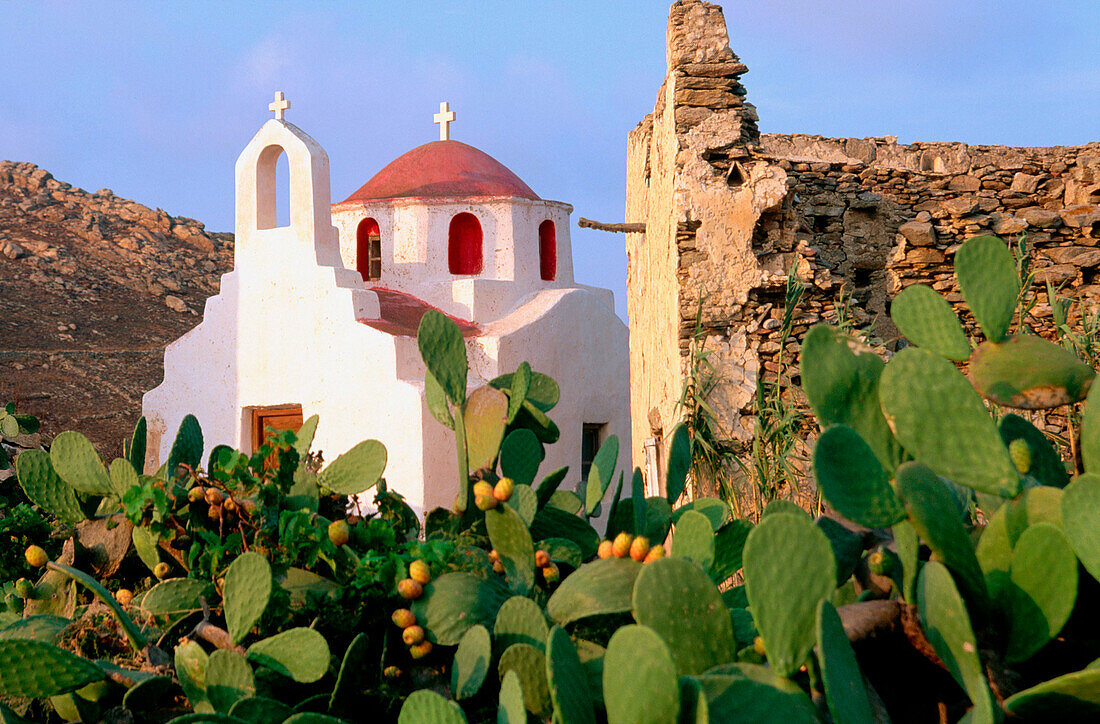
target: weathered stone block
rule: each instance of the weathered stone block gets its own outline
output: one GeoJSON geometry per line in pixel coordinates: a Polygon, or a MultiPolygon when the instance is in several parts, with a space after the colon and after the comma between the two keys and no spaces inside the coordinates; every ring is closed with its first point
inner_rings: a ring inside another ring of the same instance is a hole
{"type": "Polygon", "coordinates": [[[1057,212],[1037,207],[1020,208],[1015,215],[1026,222],[1031,226],[1037,228],[1056,228],[1062,225],[1062,221],[1061,217],[1057,212]]]}
{"type": "Polygon", "coordinates": [[[910,221],[901,225],[898,230],[910,244],[919,247],[929,247],[936,245],[936,236],[932,224],[922,221],[910,221]]]}
{"type": "Polygon", "coordinates": [[[1100,222],[1100,205],[1096,204],[1086,204],[1074,206],[1061,210],[1059,213],[1066,226],[1076,228],[1086,228],[1100,222]]]}

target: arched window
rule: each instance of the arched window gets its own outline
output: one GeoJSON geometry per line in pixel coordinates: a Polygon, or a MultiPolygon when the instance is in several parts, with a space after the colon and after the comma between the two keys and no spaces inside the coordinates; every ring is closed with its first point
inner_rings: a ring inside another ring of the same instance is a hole
{"type": "Polygon", "coordinates": [[[556,230],[554,222],[550,220],[545,220],[540,224],[538,232],[539,236],[539,250],[541,279],[545,281],[553,281],[556,277],[557,258],[556,247],[556,230]]]}
{"type": "Polygon", "coordinates": [[[357,241],[356,266],[364,281],[378,281],[381,277],[381,261],[382,261],[379,226],[376,220],[368,217],[362,220],[357,227],[356,237],[357,241]]]}
{"type": "Polygon", "coordinates": [[[263,149],[257,160],[256,183],[256,197],[257,229],[261,230],[289,226],[291,219],[289,164],[281,146],[272,145],[263,149]],[[285,205],[277,201],[280,197],[286,200],[285,205]]]}
{"type": "Polygon", "coordinates": [[[482,246],[482,229],[477,217],[470,213],[464,212],[458,214],[452,218],[449,228],[448,259],[450,273],[457,275],[466,275],[479,274],[483,269],[482,246]]]}

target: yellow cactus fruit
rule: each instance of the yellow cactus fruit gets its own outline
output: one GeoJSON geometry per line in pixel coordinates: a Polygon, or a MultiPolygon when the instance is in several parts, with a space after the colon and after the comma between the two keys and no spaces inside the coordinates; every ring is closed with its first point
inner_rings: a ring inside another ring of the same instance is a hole
{"type": "Polygon", "coordinates": [[[764,642],[761,636],[756,636],[753,641],[753,649],[757,654],[762,656],[765,655],[766,651],[764,646],[764,642]]]}
{"type": "Polygon", "coordinates": [[[192,503],[196,503],[204,499],[205,495],[205,489],[201,486],[194,486],[188,492],[188,500],[192,503]]]}
{"type": "Polygon", "coordinates": [[[642,562],[646,564],[664,557],[666,553],[663,545],[658,545],[649,549],[649,550],[642,562]]]}
{"type": "Polygon", "coordinates": [[[384,678],[392,680],[400,678],[403,674],[402,670],[399,667],[391,665],[386,667],[383,672],[384,678]]]}
{"type": "Polygon", "coordinates": [[[34,597],[35,587],[32,582],[25,578],[20,578],[15,583],[14,589],[17,596],[22,599],[31,599],[34,597]]]}
{"type": "Polygon", "coordinates": [[[402,608],[394,611],[391,617],[391,619],[398,628],[405,629],[416,624],[416,616],[408,609],[402,608]]]}
{"type": "Polygon", "coordinates": [[[410,653],[413,659],[418,660],[427,656],[432,651],[432,645],[430,641],[425,640],[417,644],[410,646],[410,653]]]}
{"type": "Polygon", "coordinates": [[[28,564],[36,568],[45,566],[48,561],[48,556],[44,549],[36,545],[30,545],[25,552],[25,557],[28,564]]]}
{"type": "Polygon", "coordinates": [[[505,574],[505,569],[501,561],[498,560],[493,562],[493,571],[498,574],[505,574]]]}
{"type": "Polygon", "coordinates": [[[604,559],[612,557],[613,544],[611,540],[603,540],[598,547],[598,558],[604,559]]]}
{"type": "Polygon", "coordinates": [[[472,486],[472,489],[475,496],[482,495],[493,496],[494,488],[492,484],[484,481],[479,481],[472,486]]]}
{"type": "Polygon", "coordinates": [[[493,494],[496,499],[501,502],[505,502],[509,500],[514,492],[515,484],[512,478],[504,477],[493,487],[493,494]]]}
{"type": "Polygon", "coordinates": [[[650,545],[648,539],[642,536],[638,536],[632,541],[629,551],[629,556],[636,561],[640,562],[644,561],[650,549],[650,545]]]}
{"type": "Polygon", "coordinates": [[[418,625],[413,625],[405,628],[402,633],[402,639],[406,645],[413,646],[421,643],[425,638],[425,633],[423,628],[418,625]]]}
{"type": "Polygon", "coordinates": [[[493,495],[479,495],[475,495],[475,505],[479,510],[486,511],[493,509],[500,503],[493,495]]]}
{"type": "Polygon", "coordinates": [[[422,584],[410,578],[401,580],[397,585],[397,590],[400,596],[407,600],[416,600],[422,595],[423,591],[422,584]]]}
{"type": "Polygon", "coordinates": [[[552,562],[541,568],[544,580],[549,584],[557,583],[560,579],[560,571],[556,564],[552,562]]]}
{"type": "Polygon", "coordinates": [[[1019,438],[1011,441],[1008,447],[1010,456],[1020,474],[1025,474],[1030,471],[1032,464],[1032,451],[1026,440],[1019,438]]]}
{"type": "Polygon", "coordinates": [[[329,540],[338,547],[346,544],[350,538],[350,527],[345,520],[338,520],[332,522],[328,527],[327,532],[329,540]]]}
{"type": "Polygon", "coordinates": [[[118,603],[124,606],[129,605],[133,599],[133,593],[128,589],[122,588],[114,595],[118,603]]]}
{"type": "Polygon", "coordinates": [[[536,566],[541,568],[549,565],[551,561],[549,554],[545,551],[540,549],[535,552],[535,562],[536,566]]]}
{"type": "Polygon", "coordinates": [[[168,563],[161,561],[154,566],[153,573],[158,580],[162,580],[168,576],[170,571],[170,568],[168,563]]]}
{"type": "Polygon", "coordinates": [[[613,541],[612,554],[618,558],[626,558],[629,554],[631,545],[634,537],[624,532],[620,532],[613,541]]]}
{"type": "Polygon", "coordinates": [[[491,549],[488,554],[489,561],[494,563],[500,561],[499,553],[495,549],[491,549]]]}
{"type": "Polygon", "coordinates": [[[220,505],[224,499],[224,495],[219,489],[211,487],[205,490],[205,498],[208,504],[212,506],[220,505]]]}
{"type": "Polygon", "coordinates": [[[427,563],[422,560],[414,560],[409,566],[409,577],[414,580],[422,584],[427,584],[431,579],[430,569],[427,563]]]}

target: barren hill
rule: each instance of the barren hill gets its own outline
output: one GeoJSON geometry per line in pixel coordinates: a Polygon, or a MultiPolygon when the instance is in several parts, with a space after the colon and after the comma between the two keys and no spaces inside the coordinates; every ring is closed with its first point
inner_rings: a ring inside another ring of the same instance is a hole
{"type": "Polygon", "coordinates": [[[107,188],[91,193],[58,180],[33,164],[0,161],[0,403],[13,400],[21,410],[38,415],[48,436],[69,428],[85,433],[105,455],[117,455],[140,414],[141,395],[162,381],[163,348],[199,322],[205,299],[217,293],[220,275],[232,269],[233,234],[207,232],[200,222],[119,198],[107,188]]]}

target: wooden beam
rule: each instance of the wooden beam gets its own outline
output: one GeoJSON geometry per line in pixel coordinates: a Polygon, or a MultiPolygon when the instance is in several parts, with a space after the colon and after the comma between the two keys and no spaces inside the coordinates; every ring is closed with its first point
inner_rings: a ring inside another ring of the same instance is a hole
{"type": "Polygon", "coordinates": [[[578,226],[582,228],[590,228],[602,231],[626,233],[644,233],[647,225],[643,222],[609,223],[598,222],[582,217],[578,219],[578,226]]]}

